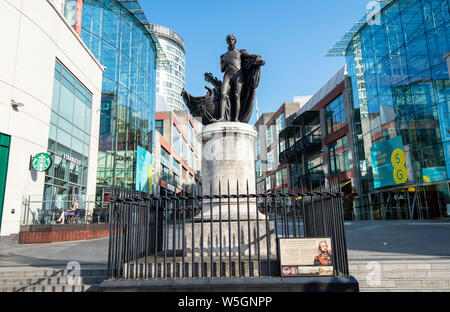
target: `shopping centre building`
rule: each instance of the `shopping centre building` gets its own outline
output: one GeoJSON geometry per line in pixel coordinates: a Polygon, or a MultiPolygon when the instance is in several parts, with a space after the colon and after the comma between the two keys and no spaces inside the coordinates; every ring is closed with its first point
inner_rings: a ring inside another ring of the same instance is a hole
{"type": "Polygon", "coordinates": [[[120,188],[135,189],[137,184],[136,168],[137,152],[138,146],[147,152],[150,159],[154,142],[154,126],[156,93],[156,61],[157,55],[162,56],[158,39],[151,31],[150,24],[143,13],[137,1],[101,1],[89,0],[83,3],[81,29],[81,37],[92,52],[106,68],[103,78],[100,124],[100,139],[97,178],[97,195],[101,195],[100,200],[104,199],[111,188],[120,188]]]}
{"type": "MultiPolygon", "coordinates": [[[[302,184],[311,184],[323,174],[328,181],[337,175],[332,173],[337,171],[346,197],[346,218],[355,220],[390,219],[425,219],[446,218],[450,216],[450,195],[449,188],[450,166],[450,131],[449,72],[446,60],[450,47],[450,29],[449,6],[447,0],[397,0],[379,2],[372,12],[358,22],[328,52],[328,56],[345,56],[347,65],[344,73],[339,74],[342,85],[326,88],[317,94],[320,105],[308,105],[298,113],[298,118],[294,125],[304,126],[299,132],[300,137],[305,137],[297,143],[298,151],[305,151],[304,147],[309,149],[307,162],[293,161],[301,164],[300,175],[306,177],[302,184]],[[316,135],[309,135],[311,122],[316,135]],[[314,162],[313,155],[314,150],[320,160],[314,162]]],[[[297,141],[291,126],[282,133],[285,140],[297,141]]],[[[285,151],[279,158],[292,163],[292,155],[285,151]]]]}
{"type": "Polygon", "coordinates": [[[7,237],[34,230],[39,226],[55,224],[62,210],[69,208],[78,200],[79,206],[77,216],[79,223],[108,223],[108,198],[113,188],[124,188],[152,192],[151,177],[152,153],[155,137],[156,68],[170,68],[170,63],[140,6],[139,1],[87,0],[50,0],[28,1],[0,0],[5,50],[1,62],[3,69],[0,84],[2,88],[0,138],[1,145],[0,198],[1,236],[7,237]]]}
{"type": "Polygon", "coordinates": [[[46,199],[64,208],[71,198],[83,199],[89,194],[95,194],[100,118],[100,109],[103,67],[97,58],[83,42],[70,23],[65,18],[62,11],[51,1],[22,1],[0,0],[1,19],[2,55],[0,59],[0,149],[0,204],[1,240],[16,239],[25,217],[34,220],[45,219],[46,199]],[[24,199],[38,200],[41,206],[30,214],[25,210],[24,199]],[[40,153],[43,158],[36,158],[40,153]]]}

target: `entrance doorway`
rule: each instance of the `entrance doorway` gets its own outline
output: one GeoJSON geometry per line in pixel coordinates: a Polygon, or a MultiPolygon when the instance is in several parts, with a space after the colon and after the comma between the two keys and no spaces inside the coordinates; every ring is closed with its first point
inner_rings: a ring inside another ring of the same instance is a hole
{"type": "Polygon", "coordinates": [[[80,201],[80,186],[74,185],[69,183],[68,196],[67,200],[69,201],[69,205],[73,204],[73,201],[76,200],[80,201]]]}
{"type": "Polygon", "coordinates": [[[0,134],[0,229],[1,231],[2,218],[4,199],[7,173],[9,156],[10,144],[10,136],[5,135],[1,133],[0,134]]]}

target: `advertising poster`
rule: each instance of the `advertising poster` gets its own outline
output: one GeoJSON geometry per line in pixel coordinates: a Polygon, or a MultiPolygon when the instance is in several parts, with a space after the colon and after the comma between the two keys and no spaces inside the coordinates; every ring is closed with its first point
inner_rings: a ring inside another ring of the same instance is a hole
{"type": "Polygon", "coordinates": [[[281,277],[298,276],[334,276],[334,271],[331,238],[327,237],[323,238],[285,238],[279,240],[280,253],[281,277]]]}
{"type": "Polygon", "coordinates": [[[137,147],[136,168],[136,191],[144,192],[150,194],[152,193],[152,154],[146,150],[139,146],[137,147]]]}
{"type": "Polygon", "coordinates": [[[430,168],[422,168],[423,181],[426,183],[434,182],[439,181],[443,181],[447,180],[447,176],[446,167],[434,167],[430,168]]]}
{"type": "Polygon", "coordinates": [[[397,136],[397,137],[376,145],[372,146],[370,150],[371,154],[371,159],[373,171],[374,184],[374,188],[378,188],[403,184],[407,182],[407,176],[406,159],[403,145],[402,136],[397,136]]]}

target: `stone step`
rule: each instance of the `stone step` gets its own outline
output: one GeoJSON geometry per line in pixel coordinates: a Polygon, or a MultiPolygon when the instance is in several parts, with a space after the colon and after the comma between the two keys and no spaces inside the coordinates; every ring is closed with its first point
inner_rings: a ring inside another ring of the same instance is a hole
{"type": "Polygon", "coordinates": [[[410,289],[392,288],[360,288],[360,292],[450,292],[450,290],[446,289],[410,289]]]}
{"type": "Polygon", "coordinates": [[[77,283],[87,284],[91,284],[100,283],[106,279],[106,275],[100,276],[90,275],[92,276],[80,276],[79,278],[67,276],[51,277],[44,276],[40,277],[0,277],[0,285],[46,285],[68,285],[72,282],[77,283]]]}
{"type": "Polygon", "coordinates": [[[74,286],[66,285],[32,285],[28,286],[16,285],[0,286],[0,292],[90,292],[99,290],[99,284],[91,284],[93,285],[85,284],[79,285],[72,285],[74,286]]]}
{"type": "MultiPolygon", "coordinates": [[[[31,268],[27,267],[25,268],[10,268],[8,269],[4,268],[0,268],[0,278],[7,277],[57,277],[68,276],[71,272],[73,275],[73,270],[61,269],[46,268],[42,269],[38,268],[31,268]]],[[[81,276],[107,276],[107,269],[102,267],[103,268],[81,268],[80,273],[81,276]]]]}
{"type": "MultiPolygon", "coordinates": [[[[385,280],[446,280],[450,280],[450,271],[444,270],[446,271],[383,271],[379,272],[380,279],[385,280]]],[[[354,272],[350,271],[350,274],[359,280],[361,279],[374,278],[377,274],[374,272],[354,272]]]]}
{"type": "Polygon", "coordinates": [[[52,268],[44,267],[22,267],[0,268],[0,292],[75,292],[96,291],[101,283],[107,278],[107,270],[105,266],[80,267],[79,278],[74,280],[74,270],[69,270],[65,267],[56,267],[52,268]],[[69,285],[72,279],[76,283],[73,285],[69,285]]]}
{"type": "Polygon", "coordinates": [[[379,268],[382,272],[413,271],[450,271],[450,261],[428,261],[430,262],[404,261],[399,260],[397,261],[367,261],[349,262],[349,270],[351,273],[366,272],[370,272],[374,270],[376,264],[379,264],[379,268]]]}
{"type": "Polygon", "coordinates": [[[450,291],[450,280],[381,280],[376,282],[374,281],[369,281],[362,279],[355,278],[359,281],[360,290],[361,289],[380,288],[384,289],[388,288],[401,289],[446,289],[450,291]]]}

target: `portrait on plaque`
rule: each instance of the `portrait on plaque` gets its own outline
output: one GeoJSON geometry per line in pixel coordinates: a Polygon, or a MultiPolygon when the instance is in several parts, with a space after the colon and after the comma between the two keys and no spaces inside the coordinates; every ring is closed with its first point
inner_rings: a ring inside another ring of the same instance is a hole
{"type": "Polygon", "coordinates": [[[281,274],[282,277],[297,276],[334,276],[333,250],[332,248],[331,237],[323,237],[319,238],[283,238],[279,239],[281,274]]]}

